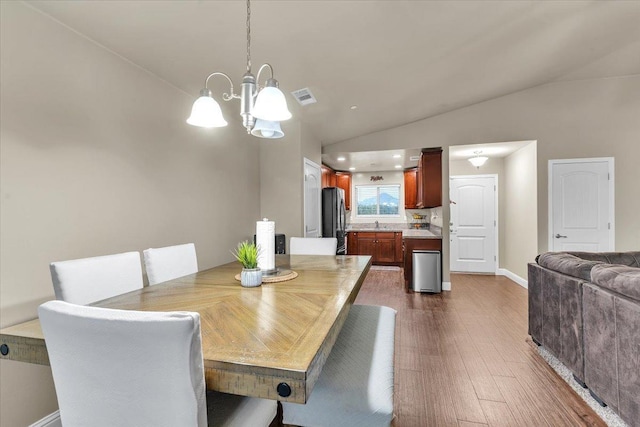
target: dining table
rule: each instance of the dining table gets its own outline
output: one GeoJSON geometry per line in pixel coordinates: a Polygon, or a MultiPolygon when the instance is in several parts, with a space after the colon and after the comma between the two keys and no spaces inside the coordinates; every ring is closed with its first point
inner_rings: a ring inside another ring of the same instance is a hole
{"type": "MultiPolygon", "coordinates": [[[[242,268],[239,263],[233,262],[96,302],[92,306],[116,309],[151,311],[187,311],[199,313],[200,317],[204,368],[207,388],[222,392],[289,402],[305,403],[309,397],[371,266],[371,256],[342,256],[276,255],[276,267],[282,272],[290,271],[287,277],[296,276],[288,280],[265,283],[257,287],[243,287],[236,277],[242,268]]],[[[38,319],[0,329],[0,358],[45,365],[49,364],[45,341],[38,319]]]]}

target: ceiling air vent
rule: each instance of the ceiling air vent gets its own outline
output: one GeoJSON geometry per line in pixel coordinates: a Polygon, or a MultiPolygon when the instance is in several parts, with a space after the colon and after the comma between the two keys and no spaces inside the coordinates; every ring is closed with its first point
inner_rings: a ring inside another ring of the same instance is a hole
{"type": "Polygon", "coordinates": [[[290,93],[296,98],[300,105],[307,105],[316,103],[317,101],[311,92],[309,88],[303,88],[290,93]]]}
{"type": "Polygon", "coordinates": [[[411,156],[410,159],[410,161],[418,161],[420,158],[420,156],[411,156]]]}

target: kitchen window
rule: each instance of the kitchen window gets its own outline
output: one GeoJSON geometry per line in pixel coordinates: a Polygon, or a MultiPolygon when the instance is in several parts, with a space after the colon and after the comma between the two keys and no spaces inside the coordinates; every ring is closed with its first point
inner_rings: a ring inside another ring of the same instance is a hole
{"type": "Polygon", "coordinates": [[[369,185],[365,186],[355,186],[356,194],[356,212],[357,216],[399,216],[400,190],[400,185],[386,185],[372,186],[369,185]]]}

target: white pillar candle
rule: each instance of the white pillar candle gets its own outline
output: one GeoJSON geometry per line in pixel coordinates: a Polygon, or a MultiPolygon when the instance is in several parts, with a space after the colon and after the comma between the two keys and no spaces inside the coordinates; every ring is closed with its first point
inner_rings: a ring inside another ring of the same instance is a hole
{"type": "Polygon", "coordinates": [[[256,243],[259,249],[258,260],[258,267],[264,271],[274,270],[275,266],[275,222],[265,218],[261,221],[256,221],[256,243]]]}

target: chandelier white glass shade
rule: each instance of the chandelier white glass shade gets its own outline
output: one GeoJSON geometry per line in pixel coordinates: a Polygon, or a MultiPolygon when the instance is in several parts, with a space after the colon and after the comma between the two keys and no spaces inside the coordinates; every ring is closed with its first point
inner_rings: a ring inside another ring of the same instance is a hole
{"type": "Polygon", "coordinates": [[[474,154],[477,156],[468,159],[468,160],[471,164],[477,168],[478,168],[485,164],[488,159],[488,157],[479,155],[483,152],[479,151],[475,151],[474,154]]]}
{"type": "Polygon", "coordinates": [[[223,93],[222,98],[225,102],[234,99],[240,99],[241,104],[240,111],[244,126],[249,134],[264,138],[280,138],[284,136],[279,123],[292,117],[288,109],[285,96],[278,87],[278,83],[273,74],[273,69],[271,65],[266,63],[261,66],[256,77],[251,72],[250,43],[250,1],[247,0],[247,70],[243,77],[240,94],[235,94],[232,80],[227,74],[220,72],[213,72],[205,79],[205,87],[200,91],[200,96],[193,104],[191,115],[187,120],[188,124],[201,127],[222,127],[228,124],[224,118],[219,104],[213,97],[208,85],[210,78],[217,75],[225,77],[230,85],[229,93],[223,93]],[[267,68],[271,75],[266,81],[263,87],[257,86],[262,72],[267,68]]]}
{"type": "Polygon", "coordinates": [[[278,121],[268,121],[260,119],[257,119],[255,124],[251,132],[251,134],[258,137],[265,138],[275,139],[280,138],[284,136],[283,132],[278,121]]]}
{"type": "Polygon", "coordinates": [[[272,78],[267,80],[266,87],[258,93],[252,112],[253,116],[259,119],[275,122],[278,122],[290,119],[292,115],[287,108],[286,100],[284,94],[279,90],[277,81],[272,78]]]}
{"type": "Polygon", "coordinates": [[[188,124],[195,126],[208,128],[215,127],[224,127],[228,124],[224,118],[219,104],[215,101],[211,95],[211,91],[207,89],[203,89],[201,92],[200,97],[194,102],[191,114],[187,121],[188,124]]]}

